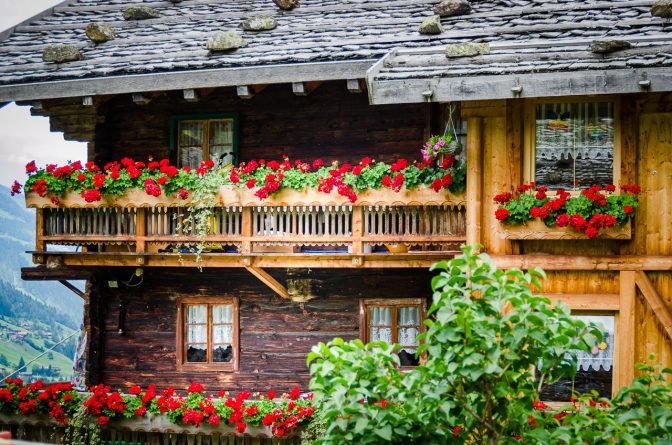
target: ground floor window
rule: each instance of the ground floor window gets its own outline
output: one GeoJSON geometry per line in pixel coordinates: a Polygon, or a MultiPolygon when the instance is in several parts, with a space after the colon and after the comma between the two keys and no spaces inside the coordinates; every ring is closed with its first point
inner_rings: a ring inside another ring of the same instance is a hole
{"type": "Polygon", "coordinates": [[[365,342],[382,341],[392,344],[397,343],[402,347],[397,352],[402,366],[415,366],[419,364],[415,356],[419,343],[418,336],[423,330],[422,320],[424,319],[425,307],[423,299],[409,298],[407,299],[363,299],[360,303],[360,335],[365,342]]]}
{"type": "Polygon", "coordinates": [[[578,352],[577,372],[575,380],[563,379],[554,384],[544,386],[541,393],[541,399],[547,401],[568,401],[572,395],[574,390],[580,394],[589,393],[596,391],[600,397],[610,398],[612,394],[612,383],[613,379],[615,319],[613,315],[590,315],[582,314],[573,316],[583,321],[587,324],[592,322],[603,328],[603,341],[596,340],[590,352],[578,352]]]}
{"type": "Polygon", "coordinates": [[[238,300],[233,298],[210,298],[202,299],[185,297],[178,300],[178,325],[177,346],[178,366],[185,367],[210,367],[233,370],[237,368],[238,358],[238,300]]]}

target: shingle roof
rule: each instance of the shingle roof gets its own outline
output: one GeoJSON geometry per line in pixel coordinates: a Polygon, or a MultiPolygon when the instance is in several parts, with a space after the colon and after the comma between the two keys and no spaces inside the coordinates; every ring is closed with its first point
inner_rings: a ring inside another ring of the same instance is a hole
{"type": "MultiPolygon", "coordinates": [[[[542,41],[551,42],[574,38],[628,38],[663,34],[669,36],[669,21],[651,16],[650,10],[653,0],[474,0],[472,14],[441,19],[446,32],[432,36],[422,35],[416,30],[423,19],[433,14],[432,9],[439,0],[303,0],[300,8],[290,11],[281,11],[269,0],[186,0],[175,5],[167,1],[135,0],[74,0],[63,6],[56,7],[52,13],[16,27],[0,44],[0,85],[11,85],[149,74],[217,70],[217,80],[222,86],[240,84],[240,76],[227,80],[228,72],[222,68],[293,66],[318,62],[362,62],[346,73],[333,69],[333,78],[344,78],[361,71],[396,47],[423,48],[464,41],[497,43],[542,41]],[[204,46],[208,33],[223,30],[238,30],[250,44],[229,53],[209,53],[204,46]],[[80,48],[84,60],[59,64],[42,62],[42,51],[48,44],[69,44],[80,48]],[[117,39],[94,46],[85,36],[84,29],[90,22],[107,22],[117,29],[117,39]],[[244,32],[237,27],[242,19],[256,14],[266,14],[277,18],[278,27],[272,31],[244,32]],[[123,21],[122,13],[126,6],[140,4],[160,9],[161,18],[139,21],[123,21]]],[[[533,49],[511,55],[502,49],[487,57],[486,63],[471,64],[458,61],[447,67],[444,60],[424,70],[426,76],[444,75],[446,69],[469,75],[476,68],[497,73],[499,69],[512,71],[526,67],[534,71],[540,61],[533,49]]],[[[580,56],[587,63],[598,65],[609,59],[609,63],[657,63],[658,57],[643,54],[639,46],[627,53],[628,60],[580,56]]],[[[578,64],[557,62],[556,69],[568,70],[581,69],[578,64]]],[[[389,69],[379,75],[392,77],[402,72],[389,69]]],[[[268,83],[273,81],[273,71],[266,70],[268,83]]],[[[664,63],[668,63],[669,48],[665,47],[664,63]]],[[[95,92],[104,93],[106,89],[97,84],[95,92]]],[[[0,100],[10,98],[9,94],[0,94],[0,100]]],[[[556,52],[573,57],[561,48],[556,52]]],[[[320,80],[326,80],[330,74],[326,71],[320,80]]]]}

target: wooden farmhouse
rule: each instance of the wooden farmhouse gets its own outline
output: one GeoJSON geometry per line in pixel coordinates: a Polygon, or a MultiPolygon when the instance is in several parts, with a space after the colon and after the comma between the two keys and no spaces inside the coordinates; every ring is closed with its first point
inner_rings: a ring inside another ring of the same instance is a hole
{"type": "Polygon", "coordinates": [[[422,320],[431,298],[431,264],[458,255],[460,244],[481,244],[501,268],[545,268],[544,294],[569,305],[577,314],[604,322],[606,342],[581,359],[577,387],[607,395],[633,380],[636,364],[655,354],[657,362],[672,366],[672,57],[672,5],[655,0],[473,0],[469,7],[440,11],[443,17],[431,19],[440,0],[303,0],[298,8],[281,9],[271,0],[67,0],[0,35],[0,102],[32,106],[31,114],[49,117],[52,131],[88,144],[88,160],[101,166],[126,157],[141,160],[166,158],[179,168],[214,159],[235,165],[253,160],[322,160],[357,165],[364,156],[393,165],[398,159],[422,160],[420,150],[432,135],[452,135],[458,162],[466,163],[466,192],[372,188],[352,202],[336,193],[284,191],[263,200],[243,191],[221,192],[209,220],[206,249],[197,256],[180,245],[195,239],[175,222],[183,206],[179,198],[143,193],[90,203],[75,198],[53,202],[27,190],[27,205],[37,211],[35,266],[21,271],[24,280],[85,280],[86,381],[127,390],[134,385],[185,388],[193,381],[227,391],[308,390],[307,354],[313,345],[336,337],[402,343],[402,363],[412,367],[422,320]],[[494,215],[499,206],[492,198],[530,182],[576,194],[585,186],[638,184],[642,190],[633,219],[592,239],[570,228],[502,224],[494,215]]]}

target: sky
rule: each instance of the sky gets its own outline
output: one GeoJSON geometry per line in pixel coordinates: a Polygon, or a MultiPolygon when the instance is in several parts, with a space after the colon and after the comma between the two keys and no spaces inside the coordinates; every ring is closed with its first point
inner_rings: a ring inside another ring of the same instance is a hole
{"type": "MultiPolygon", "coordinates": [[[[18,106],[12,103],[0,109],[0,184],[8,186],[17,178],[22,184],[25,179],[25,164],[34,159],[39,167],[51,162],[61,164],[71,160],[84,160],[86,156],[86,143],[64,141],[62,133],[58,132],[50,133],[48,117],[30,116],[30,106],[18,106]]],[[[0,30],[7,29],[48,8],[61,2],[63,0],[0,0],[0,30]]]]}

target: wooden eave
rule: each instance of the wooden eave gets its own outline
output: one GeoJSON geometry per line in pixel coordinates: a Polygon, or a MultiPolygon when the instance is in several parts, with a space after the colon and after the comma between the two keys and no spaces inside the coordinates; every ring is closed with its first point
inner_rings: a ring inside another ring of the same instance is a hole
{"type": "Polygon", "coordinates": [[[176,90],[226,87],[233,87],[241,85],[276,84],[302,82],[362,79],[375,60],[356,60],[352,61],[324,62],[255,66],[230,68],[116,76],[4,85],[0,85],[0,102],[38,100],[75,97],[152,92],[176,90]]]}

